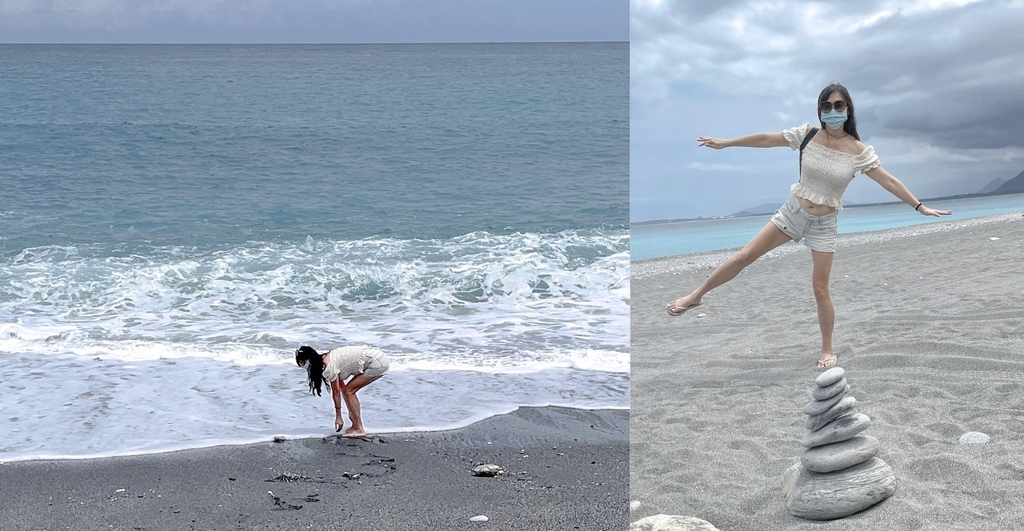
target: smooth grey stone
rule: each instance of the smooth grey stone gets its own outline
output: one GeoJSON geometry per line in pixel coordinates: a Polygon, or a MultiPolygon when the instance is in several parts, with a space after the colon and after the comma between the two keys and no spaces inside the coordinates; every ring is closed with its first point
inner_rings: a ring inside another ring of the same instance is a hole
{"type": "Polygon", "coordinates": [[[811,416],[807,417],[806,425],[807,429],[813,431],[818,430],[837,418],[850,412],[856,404],[856,399],[852,396],[846,396],[833,406],[819,415],[811,416]]]}
{"type": "Polygon", "coordinates": [[[843,441],[851,438],[868,428],[871,424],[870,418],[866,415],[859,413],[855,413],[842,416],[817,431],[809,432],[803,437],[801,444],[806,448],[810,448],[843,441]]]}
{"type": "Polygon", "coordinates": [[[659,514],[644,518],[630,524],[629,531],[719,531],[717,528],[708,522],[695,517],[659,514]]]}
{"type": "Polygon", "coordinates": [[[838,381],[844,377],[845,371],[840,367],[836,366],[825,371],[815,379],[815,384],[820,387],[826,387],[838,381]]]}
{"type": "Polygon", "coordinates": [[[844,441],[816,447],[805,450],[800,456],[801,464],[807,469],[815,472],[824,473],[842,470],[864,462],[878,454],[880,446],[878,439],[868,435],[859,435],[844,441]]]}
{"type": "Polygon", "coordinates": [[[823,474],[808,470],[799,462],[784,473],[782,484],[787,509],[793,516],[814,520],[830,520],[845,517],[868,508],[893,495],[896,489],[896,480],[891,468],[879,458],[874,457],[865,462],[843,470],[823,474]]]}
{"type": "Polygon", "coordinates": [[[831,385],[824,387],[815,387],[812,393],[813,398],[819,400],[825,400],[834,396],[842,391],[848,383],[845,378],[842,378],[831,385]]]}
{"type": "Polygon", "coordinates": [[[844,397],[847,395],[850,389],[850,385],[848,383],[841,392],[831,398],[824,400],[813,400],[807,404],[803,410],[804,415],[819,415],[837,403],[844,397]]]}
{"type": "Polygon", "coordinates": [[[970,444],[981,444],[989,442],[990,438],[989,436],[983,433],[979,432],[968,432],[963,435],[959,438],[959,443],[963,445],[970,444]]]}
{"type": "Polygon", "coordinates": [[[472,473],[476,476],[487,477],[493,477],[507,473],[503,468],[495,464],[483,464],[477,466],[472,469],[472,473]]]}

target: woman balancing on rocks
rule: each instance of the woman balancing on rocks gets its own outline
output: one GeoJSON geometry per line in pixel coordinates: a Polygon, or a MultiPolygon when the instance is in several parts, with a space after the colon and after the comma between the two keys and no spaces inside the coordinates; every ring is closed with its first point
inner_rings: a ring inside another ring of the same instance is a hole
{"type": "Polygon", "coordinates": [[[725,140],[701,136],[697,138],[698,145],[716,149],[731,147],[787,147],[801,152],[800,179],[791,188],[792,196],[780,208],[762,230],[743,248],[723,263],[694,291],[669,303],[666,309],[670,315],[677,316],[701,305],[703,296],[713,289],[733,279],[739,272],[769,251],[791,240],[804,242],[811,251],[813,265],[812,282],[822,340],[819,368],[835,366],[837,360],[832,343],[834,308],[829,291],[829,280],[837,239],[837,214],[841,207],[840,199],[857,171],[862,172],[919,213],[928,216],[950,215],[952,211],[940,211],[925,206],[897,179],[882,168],[873,148],[862,143],[856,128],[855,108],[848,90],[840,84],[834,82],[823,89],[817,100],[820,129],[807,124],[775,133],[761,133],[725,140]]]}
{"type": "Polygon", "coordinates": [[[306,367],[308,384],[311,393],[321,397],[321,384],[325,380],[331,384],[332,396],[335,408],[335,429],[339,432],[343,429],[344,423],[341,412],[341,401],[343,397],[352,424],[341,436],[353,438],[362,437],[366,434],[361,417],[360,404],[356,393],[362,388],[383,376],[390,367],[389,357],[380,350],[367,346],[352,346],[333,349],[322,355],[309,346],[303,346],[295,351],[295,361],[301,367],[306,367]]]}

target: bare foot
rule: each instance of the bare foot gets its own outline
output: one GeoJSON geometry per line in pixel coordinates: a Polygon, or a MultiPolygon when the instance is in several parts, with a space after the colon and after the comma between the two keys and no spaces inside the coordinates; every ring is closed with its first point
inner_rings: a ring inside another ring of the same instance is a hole
{"type": "Polygon", "coordinates": [[[683,314],[689,310],[697,307],[702,304],[702,300],[698,298],[695,302],[691,296],[687,295],[669,303],[666,308],[668,313],[673,316],[678,316],[683,314]]]}
{"type": "Polygon", "coordinates": [[[361,438],[366,436],[365,430],[356,430],[350,427],[350,428],[346,430],[342,435],[342,437],[349,438],[361,438]]]}
{"type": "Polygon", "coordinates": [[[818,361],[817,366],[818,369],[827,369],[835,366],[838,360],[837,356],[831,352],[823,352],[821,357],[818,361]]]}

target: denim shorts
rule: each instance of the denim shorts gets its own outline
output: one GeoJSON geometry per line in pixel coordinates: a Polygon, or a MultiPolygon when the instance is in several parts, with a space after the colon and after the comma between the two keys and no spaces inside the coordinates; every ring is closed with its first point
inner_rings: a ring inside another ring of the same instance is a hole
{"type": "Polygon", "coordinates": [[[795,196],[791,196],[788,201],[777,210],[771,219],[772,223],[798,243],[802,238],[806,246],[813,251],[835,253],[837,238],[837,211],[822,215],[813,215],[804,210],[795,196]]]}
{"type": "Polygon", "coordinates": [[[385,353],[378,349],[373,349],[368,352],[368,356],[364,366],[363,374],[365,374],[370,377],[379,377],[384,375],[389,370],[390,366],[389,359],[385,353]]]}

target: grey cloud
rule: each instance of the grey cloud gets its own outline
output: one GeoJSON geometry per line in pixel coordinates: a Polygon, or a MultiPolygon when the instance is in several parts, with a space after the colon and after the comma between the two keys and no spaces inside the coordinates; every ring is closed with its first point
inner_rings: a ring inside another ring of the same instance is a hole
{"type": "MultiPolygon", "coordinates": [[[[773,96],[792,104],[783,111],[810,115],[816,92],[839,72],[861,110],[871,109],[871,116],[864,115],[861,123],[882,125],[894,133],[920,135],[942,147],[1000,147],[1024,145],[1019,122],[1005,117],[1024,115],[1024,67],[1024,10],[996,2],[982,2],[958,8],[911,14],[900,12],[849,35],[811,37],[793,26],[801,2],[780,2],[777,9],[762,10],[752,17],[750,7],[738,1],[700,10],[691,2],[683,2],[670,12],[656,16],[642,12],[634,18],[633,31],[637,59],[644,68],[634,68],[638,97],[658,98],[658,84],[670,85],[679,81],[707,84],[727,94],[750,92],[773,96]],[[745,14],[748,28],[739,38],[722,29],[725,19],[745,14]],[[887,103],[905,96],[906,102],[887,103]]],[[[868,14],[880,11],[886,3],[856,3],[856,13],[868,14]]],[[[837,19],[854,14],[833,6],[824,18],[837,19]]]]}
{"type": "MultiPolygon", "coordinates": [[[[654,148],[650,139],[658,134],[669,137],[694,134],[734,135],[791,126],[814,118],[815,98],[822,87],[834,80],[846,84],[857,104],[859,129],[864,139],[886,139],[877,147],[915,193],[964,193],[960,179],[964,170],[1005,177],[1019,173],[1024,143],[1024,31],[1024,1],[983,0],[969,5],[930,9],[935,3],[885,0],[833,3],[778,0],[767,2],[679,2],[634,0],[631,18],[631,142],[635,148],[633,167],[650,175],[634,190],[648,198],[678,182],[696,183],[708,171],[682,167],[671,177],[658,170],[672,162],[668,150],[654,148]],[[805,12],[818,8],[819,12],[809,23],[805,12]]],[[[640,204],[635,219],[649,219],[674,210],[672,217],[730,213],[760,201],[760,196],[789,181],[785,168],[775,172],[766,169],[764,190],[760,180],[738,188],[726,198],[710,191],[701,205],[694,205],[681,212],[668,201],[656,207],[640,204]]],[[[714,163],[734,164],[739,152],[718,153],[714,163]]],[[[884,194],[870,185],[863,194],[884,194]]]]}

